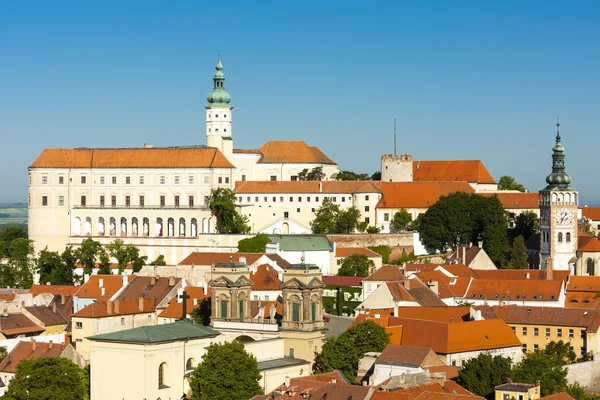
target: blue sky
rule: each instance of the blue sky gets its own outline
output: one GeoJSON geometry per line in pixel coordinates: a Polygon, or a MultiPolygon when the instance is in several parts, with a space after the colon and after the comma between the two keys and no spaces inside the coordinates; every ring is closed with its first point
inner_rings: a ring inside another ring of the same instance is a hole
{"type": "Polygon", "coordinates": [[[392,120],[398,118],[398,153],[410,153],[417,159],[481,159],[496,179],[508,173],[532,190],[539,190],[550,171],[556,116],[560,116],[568,170],[584,204],[600,204],[600,189],[594,164],[600,137],[597,131],[600,101],[599,2],[506,1],[498,2],[429,1],[335,2],[162,1],[44,2],[0,2],[0,171],[0,202],[26,200],[27,168],[45,147],[128,147],[151,143],[161,146],[205,143],[205,96],[210,92],[217,53],[221,52],[228,91],[232,96],[235,148],[259,148],[266,140],[303,140],[322,149],[344,169],[371,173],[379,169],[380,154],[393,151],[392,120]]]}

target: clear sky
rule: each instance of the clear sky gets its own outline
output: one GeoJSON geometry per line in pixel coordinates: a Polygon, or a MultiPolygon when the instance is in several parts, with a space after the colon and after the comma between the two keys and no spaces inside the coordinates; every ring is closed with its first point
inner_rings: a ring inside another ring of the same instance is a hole
{"type": "Polygon", "coordinates": [[[393,119],[397,117],[398,153],[410,153],[417,159],[481,159],[496,179],[508,173],[534,191],[543,188],[550,169],[556,117],[560,115],[562,136],[573,186],[581,191],[582,204],[600,204],[600,190],[595,159],[600,142],[597,126],[600,115],[600,3],[596,1],[381,1],[377,2],[327,1],[127,1],[26,1],[0,2],[0,202],[26,201],[27,168],[45,147],[126,147],[152,143],[158,146],[205,144],[204,110],[218,52],[222,55],[227,90],[232,96],[235,148],[259,148],[266,140],[302,140],[321,149],[344,169],[371,173],[379,169],[380,154],[393,152],[393,119]]]}

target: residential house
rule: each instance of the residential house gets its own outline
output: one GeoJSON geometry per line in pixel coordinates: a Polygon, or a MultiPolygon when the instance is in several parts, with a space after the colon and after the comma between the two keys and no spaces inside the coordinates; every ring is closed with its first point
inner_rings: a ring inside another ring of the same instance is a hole
{"type": "Polygon", "coordinates": [[[458,305],[465,297],[466,293],[474,277],[462,277],[454,275],[444,268],[448,266],[441,266],[433,270],[425,271],[410,275],[409,278],[416,277],[421,281],[426,283],[429,288],[446,304],[451,306],[458,305]]]}
{"type": "Polygon", "coordinates": [[[534,384],[512,382],[510,378],[507,383],[496,386],[494,391],[495,393],[494,400],[509,400],[513,399],[518,400],[538,400],[541,396],[540,382],[538,381],[534,384]]]}
{"type": "Polygon", "coordinates": [[[379,254],[374,252],[368,248],[360,247],[339,247],[334,243],[335,251],[331,253],[333,258],[331,262],[330,275],[337,275],[338,271],[340,267],[340,263],[347,257],[354,255],[362,255],[367,257],[373,264],[370,269],[369,273],[372,273],[378,269],[382,267],[382,261],[383,257],[379,254]]]}
{"type": "Polygon", "coordinates": [[[596,304],[598,303],[598,297],[597,295],[600,291],[600,276],[570,276],[567,284],[566,291],[565,307],[571,307],[596,308],[596,304]]]}
{"type": "Polygon", "coordinates": [[[496,266],[487,254],[483,248],[482,242],[481,242],[476,246],[471,243],[460,246],[446,259],[446,264],[463,264],[472,269],[483,270],[497,270],[496,266]]]}
{"type": "Polygon", "coordinates": [[[267,244],[267,253],[272,253],[277,254],[287,261],[292,264],[304,263],[317,265],[320,269],[323,275],[331,275],[331,255],[333,251],[333,246],[329,241],[325,235],[298,235],[294,234],[284,235],[276,235],[270,234],[269,238],[273,244],[267,244]]]}
{"type": "Polygon", "coordinates": [[[281,297],[282,293],[280,286],[283,276],[283,271],[277,269],[269,264],[263,264],[256,267],[252,265],[251,270],[250,279],[253,283],[251,287],[251,299],[255,300],[274,301],[281,297]]]}
{"type": "Polygon", "coordinates": [[[323,292],[323,303],[324,309],[331,314],[340,315],[353,315],[355,309],[363,299],[362,294],[363,287],[362,285],[363,277],[349,276],[323,276],[322,279],[326,286],[323,292]]]}
{"type": "Polygon", "coordinates": [[[5,313],[0,316],[0,339],[24,338],[38,336],[45,332],[45,328],[39,325],[22,313],[5,313]]]}
{"type": "Polygon", "coordinates": [[[376,288],[361,304],[356,307],[356,311],[360,313],[366,313],[373,309],[397,309],[401,307],[440,306],[445,306],[445,304],[427,285],[417,278],[411,279],[404,279],[400,281],[388,281],[376,288]]]}
{"type": "Polygon", "coordinates": [[[561,280],[510,280],[488,279],[476,279],[471,282],[464,300],[475,305],[515,305],[549,307],[564,307],[565,303],[565,283],[561,280]]]}
{"type": "Polygon", "coordinates": [[[579,235],[578,247],[576,252],[575,275],[582,276],[600,276],[600,240],[593,236],[587,234],[583,235],[579,235]]]}
{"type": "Polygon", "coordinates": [[[75,313],[98,300],[108,300],[129,283],[134,278],[131,276],[107,275],[93,275],[74,293],[73,300],[73,308],[75,313]]]}
{"type": "Polygon", "coordinates": [[[568,342],[577,355],[583,355],[589,352],[600,353],[600,343],[598,339],[598,330],[600,326],[600,309],[569,308],[537,307],[509,305],[511,306],[493,306],[492,310],[498,318],[503,319],[513,330],[522,344],[523,351],[533,351],[542,350],[552,341],[556,342],[561,341],[568,342]]]}
{"type": "Polygon", "coordinates": [[[44,331],[39,335],[49,335],[65,333],[70,322],[70,320],[60,313],[57,302],[53,302],[51,306],[43,306],[23,307],[22,311],[25,316],[39,326],[43,327],[44,331]]]}
{"type": "Polygon", "coordinates": [[[363,279],[362,283],[363,289],[363,300],[367,298],[372,293],[380,286],[385,282],[392,281],[401,281],[405,279],[405,276],[402,271],[398,266],[392,265],[384,265],[379,269],[374,272],[367,277],[363,279]]]}
{"type": "Polygon", "coordinates": [[[321,374],[302,376],[294,378],[286,378],[284,382],[269,393],[265,395],[258,395],[249,400],[279,400],[282,398],[293,400],[304,400],[310,397],[310,395],[314,390],[330,383],[350,385],[349,384],[344,375],[338,371],[333,371],[333,372],[321,374]]]}

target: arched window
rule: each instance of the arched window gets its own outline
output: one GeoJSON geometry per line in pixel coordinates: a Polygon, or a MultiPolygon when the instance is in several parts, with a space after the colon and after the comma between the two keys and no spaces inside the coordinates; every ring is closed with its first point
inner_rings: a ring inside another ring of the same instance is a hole
{"type": "Polygon", "coordinates": [[[193,358],[189,358],[186,363],[186,371],[187,371],[195,369],[195,360],[193,358]]]}
{"type": "Polygon", "coordinates": [[[558,233],[558,240],[559,244],[561,242],[563,242],[563,236],[562,232],[560,233],[558,233]]]}
{"type": "Polygon", "coordinates": [[[588,258],[586,263],[587,265],[587,275],[591,276],[595,276],[595,268],[593,259],[589,258],[588,258]]]}
{"type": "Polygon", "coordinates": [[[164,362],[160,364],[158,372],[158,385],[159,389],[168,387],[166,384],[166,376],[167,364],[164,362]]]}
{"type": "Polygon", "coordinates": [[[566,242],[571,242],[571,233],[566,233],[566,242]]]}

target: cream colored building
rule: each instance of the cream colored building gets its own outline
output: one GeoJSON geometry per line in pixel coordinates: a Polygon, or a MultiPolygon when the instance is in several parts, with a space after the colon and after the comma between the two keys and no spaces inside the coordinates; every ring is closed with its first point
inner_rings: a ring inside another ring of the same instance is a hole
{"type": "Polygon", "coordinates": [[[520,383],[513,382],[509,379],[507,383],[495,387],[495,400],[535,400],[540,399],[541,394],[540,381],[536,382],[536,384],[520,383]]]}

